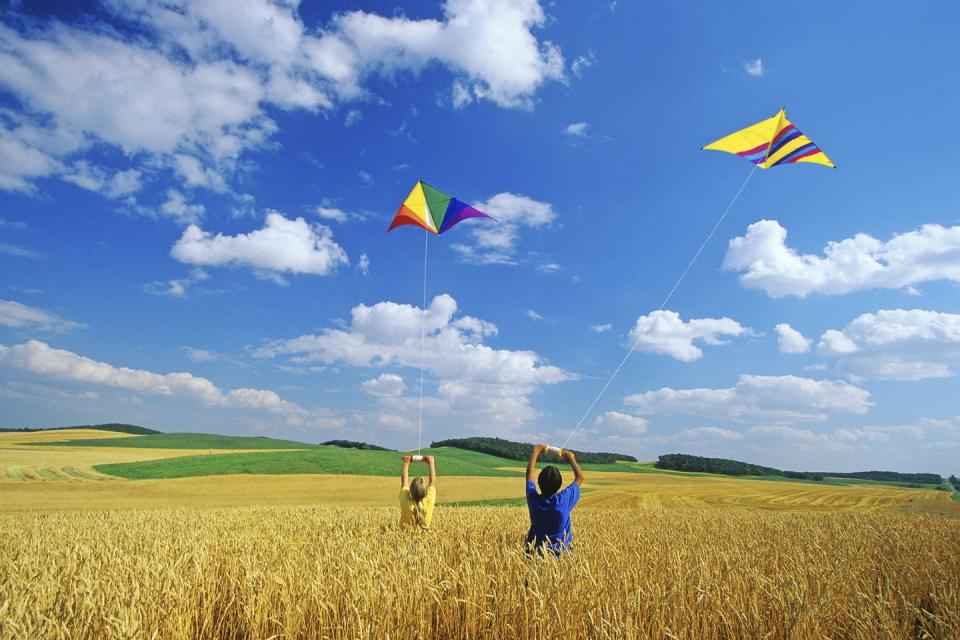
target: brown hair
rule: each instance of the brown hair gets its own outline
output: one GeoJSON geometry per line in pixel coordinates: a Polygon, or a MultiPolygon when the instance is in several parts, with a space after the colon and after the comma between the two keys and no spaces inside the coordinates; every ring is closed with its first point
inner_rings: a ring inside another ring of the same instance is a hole
{"type": "Polygon", "coordinates": [[[414,501],[414,510],[413,514],[415,523],[419,527],[424,528],[426,511],[422,501],[425,497],[427,492],[427,487],[423,477],[415,477],[412,481],[409,488],[411,497],[414,501]]]}

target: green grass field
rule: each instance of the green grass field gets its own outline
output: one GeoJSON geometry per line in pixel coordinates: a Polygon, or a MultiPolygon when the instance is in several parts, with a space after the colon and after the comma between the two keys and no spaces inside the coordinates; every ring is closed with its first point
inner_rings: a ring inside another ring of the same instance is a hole
{"type": "MultiPolygon", "coordinates": [[[[377,476],[397,475],[398,459],[402,452],[351,449],[263,437],[227,436],[199,433],[161,433],[141,436],[95,439],[68,439],[53,442],[33,443],[29,446],[64,447],[110,447],[140,449],[171,449],[216,451],[263,450],[254,452],[205,455],[188,455],[160,459],[95,465],[94,469],[100,473],[130,479],[158,479],[243,474],[289,475],[294,474],[347,474],[377,476]]],[[[424,453],[437,455],[438,474],[449,476],[475,476],[504,477],[517,474],[505,468],[517,469],[526,466],[524,462],[457,448],[445,447],[436,449],[424,449],[424,453]]],[[[726,477],[715,474],[657,469],[652,462],[619,462],[610,464],[582,464],[583,470],[591,472],[620,472],[688,477],[726,477]]],[[[926,485],[847,478],[825,478],[820,481],[786,478],[779,476],[728,476],[747,479],[825,485],[881,485],[911,488],[938,489],[937,485],[926,485]]],[[[540,466],[557,463],[563,471],[567,466],[553,458],[545,456],[540,458],[540,466]]],[[[416,464],[412,468],[413,473],[422,475],[427,469],[416,464]]]]}
{"type": "MultiPolygon", "coordinates": [[[[381,476],[393,476],[398,474],[400,452],[347,449],[331,446],[316,446],[304,451],[275,451],[180,457],[139,462],[97,465],[94,470],[110,475],[131,479],[156,479],[238,474],[347,474],[381,476]]],[[[437,473],[446,476],[517,476],[516,469],[525,466],[521,462],[455,448],[424,449],[422,453],[437,456],[437,473]]],[[[632,463],[582,465],[585,471],[602,472],[638,472],[632,463]]],[[[426,466],[414,462],[410,470],[414,474],[426,474],[426,466]]],[[[553,464],[555,460],[541,459],[542,464],[553,464]]]]}

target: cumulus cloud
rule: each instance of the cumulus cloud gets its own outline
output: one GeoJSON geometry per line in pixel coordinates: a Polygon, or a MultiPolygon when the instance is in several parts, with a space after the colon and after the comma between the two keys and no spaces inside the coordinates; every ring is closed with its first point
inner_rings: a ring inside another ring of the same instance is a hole
{"type": "Polygon", "coordinates": [[[817,380],[793,376],[741,375],[735,387],[717,389],[707,388],[681,389],[665,388],[627,396],[623,402],[643,414],[682,414],[749,422],[764,421],[784,424],[800,422],[823,421],[836,414],[865,414],[872,405],[869,392],[847,382],[834,380],[817,380]]]}
{"type": "Polygon", "coordinates": [[[574,137],[586,137],[587,135],[588,123],[584,122],[576,122],[570,124],[565,127],[564,132],[567,135],[574,137]]]}
{"type": "Polygon", "coordinates": [[[257,274],[279,278],[282,273],[325,275],[333,272],[340,264],[350,264],[346,253],[334,240],[330,229],[322,225],[308,223],[302,217],[291,220],[274,211],[267,214],[264,228],[245,234],[232,236],[207,232],[194,224],[190,225],[172,248],[171,255],[180,262],[205,266],[227,266],[252,268],[257,274]]]}
{"type": "Polygon", "coordinates": [[[361,275],[365,276],[369,275],[370,267],[370,262],[369,258],[366,253],[361,253],[359,258],[357,267],[361,275]]]}
{"type": "Polygon", "coordinates": [[[750,60],[746,60],[742,62],[742,67],[747,74],[754,77],[760,77],[764,75],[764,69],[763,60],[760,58],[750,60]]]}
{"type": "Polygon", "coordinates": [[[781,352],[793,354],[800,353],[804,353],[809,351],[812,343],[811,339],[805,337],[798,331],[786,323],[781,323],[776,325],[776,331],[778,335],[778,347],[781,352]]]}
{"type": "Polygon", "coordinates": [[[663,354],[685,362],[697,360],[703,356],[703,350],[693,344],[699,342],[709,345],[724,345],[723,336],[739,336],[751,331],[730,318],[712,318],[694,319],[684,322],[677,312],[666,310],[659,310],[638,318],[629,335],[630,345],[638,351],[663,354]]]}
{"type": "Polygon", "coordinates": [[[841,330],[829,330],[824,333],[817,346],[820,355],[837,360],[838,367],[842,372],[865,378],[904,380],[953,377],[960,362],[960,315],[919,309],[893,309],[864,314],[856,318],[841,330]]]}
{"type": "Polygon", "coordinates": [[[451,246],[467,261],[482,264],[517,264],[519,260],[516,245],[521,231],[526,228],[537,228],[549,225],[556,219],[556,214],[550,204],[521,195],[502,192],[474,206],[495,218],[496,222],[481,221],[468,227],[472,243],[455,244],[451,246]]]}
{"type": "Polygon", "coordinates": [[[614,411],[608,411],[596,417],[594,427],[598,429],[627,433],[637,434],[645,432],[648,425],[648,421],[641,417],[614,411]]]}
{"type": "Polygon", "coordinates": [[[405,390],[406,386],[402,377],[395,374],[387,374],[385,373],[376,378],[364,381],[361,385],[361,389],[366,393],[376,396],[395,397],[401,396],[405,390]]]}
{"type": "Polygon", "coordinates": [[[762,220],[749,226],[746,235],[731,240],[724,261],[724,268],[742,273],[739,278],[743,286],[761,289],[774,298],[789,296],[804,297],[811,294],[839,294],[875,288],[901,288],[928,281],[945,280],[960,282],[960,226],[946,227],[934,224],[926,225],[917,230],[895,236],[885,243],[867,234],[862,234],[837,242],[828,242],[823,257],[799,253],[785,244],[787,232],[776,220],[762,220]]]}
{"type": "Polygon", "coordinates": [[[60,333],[86,328],[84,324],[66,320],[48,312],[13,301],[0,300],[0,326],[22,329],[28,329],[48,331],[60,333]]]}
{"type": "MultiPolygon", "coordinates": [[[[574,379],[575,375],[543,362],[542,357],[531,351],[496,349],[484,344],[484,340],[497,334],[497,327],[491,323],[469,316],[457,316],[457,303],[451,296],[444,294],[435,297],[425,311],[410,305],[384,301],[371,306],[360,304],[353,308],[349,324],[344,328],[328,328],[319,333],[269,343],[254,354],[266,358],[285,357],[300,365],[322,364],[369,368],[404,367],[419,370],[421,362],[437,392],[433,398],[425,398],[424,412],[436,416],[483,417],[480,423],[487,427],[519,424],[540,416],[529,404],[530,396],[542,386],[574,379]],[[424,347],[421,352],[421,321],[425,335],[424,347]]],[[[418,398],[383,397],[395,411],[416,412],[418,398]]]]}
{"type": "MultiPolygon", "coordinates": [[[[331,110],[368,94],[364,84],[370,77],[417,73],[432,63],[448,69],[461,104],[483,99],[504,107],[531,108],[537,90],[546,82],[564,80],[564,61],[558,46],[538,39],[532,31],[547,21],[538,0],[447,0],[441,19],[415,19],[356,11],[337,12],[326,25],[306,26],[295,2],[246,1],[241,9],[228,0],[175,4],[154,0],[102,0],[107,12],[132,24],[137,35],[127,35],[92,19],[69,25],[55,20],[18,22],[19,28],[0,26],[0,86],[20,100],[30,115],[29,128],[47,130],[48,136],[27,135],[23,126],[0,126],[0,189],[30,191],[36,179],[62,173],[68,155],[101,143],[117,148],[135,161],[170,167],[185,185],[221,190],[241,154],[266,144],[277,129],[267,109],[331,110]]],[[[350,111],[346,123],[359,121],[350,111]]]]}
{"type": "Polygon", "coordinates": [[[603,333],[612,330],[612,324],[607,323],[605,324],[595,324],[590,326],[591,330],[597,333],[603,333]]]}
{"type": "Polygon", "coordinates": [[[184,372],[161,374],[148,371],[119,367],[82,356],[66,350],[55,349],[43,342],[31,340],[23,344],[10,346],[0,345],[0,364],[30,372],[39,376],[86,385],[115,388],[152,395],[189,399],[210,406],[262,410],[294,417],[305,415],[304,410],[294,403],[284,400],[272,391],[249,388],[241,388],[225,391],[207,379],[184,372]]]}

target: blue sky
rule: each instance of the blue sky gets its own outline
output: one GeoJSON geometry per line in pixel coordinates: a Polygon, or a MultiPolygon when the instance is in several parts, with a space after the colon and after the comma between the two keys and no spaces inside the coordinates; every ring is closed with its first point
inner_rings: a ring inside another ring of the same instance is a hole
{"type": "Polygon", "coordinates": [[[100,3],[4,3],[0,39],[0,425],[44,426],[121,421],[172,431],[261,434],[315,441],[344,437],[402,448],[416,447],[420,410],[420,330],[425,325],[422,440],[484,434],[562,444],[582,417],[571,447],[628,452],[646,460],[668,451],[731,457],[792,469],[958,471],[960,413],[956,393],[960,356],[960,221],[955,144],[957,8],[953,3],[726,3],[556,3],[456,0],[435,4],[106,0],[100,3]],[[757,172],[663,311],[657,309],[751,169],[738,157],[699,149],[722,135],[773,115],[781,107],[839,166],[794,165],[757,172]],[[472,219],[429,241],[426,312],[421,314],[424,234],[411,226],[384,233],[396,209],[419,178],[492,214],[498,223],[472,219]],[[587,409],[633,344],[636,349],[589,414],[587,409]]]}

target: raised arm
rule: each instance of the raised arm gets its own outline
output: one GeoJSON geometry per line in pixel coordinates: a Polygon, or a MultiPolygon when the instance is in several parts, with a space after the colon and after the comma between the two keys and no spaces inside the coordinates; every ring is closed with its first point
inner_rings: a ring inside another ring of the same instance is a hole
{"type": "Polygon", "coordinates": [[[435,459],[433,455],[424,456],[424,461],[428,463],[429,467],[429,480],[428,487],[434,487],[436,482],[435,459]]]}
{"type": "Polygon", "coordinates": [[[545,444],[538,444],[534,446],[527,466],[526,475],[526,481],[535,481],[536,465],[537,457],[545,450],[546,446],[545,444]]]}
{"type": "Polygon", "coordinates": [[[412,460],[412,456],[408,455],[402,457],[403,464],[401,474],[401,489],[409,487],[409,465],[412,460]]]}
{"type": "Polygon", "coordinates": [[[579,485],[583,485],[585,478],[583,473],[576,460],[573,452],[569,450],[564,450],[563,455],[564,459],[569,463],[575,475],[574,481],[579,485]]]}

